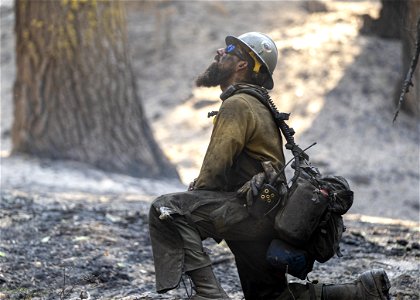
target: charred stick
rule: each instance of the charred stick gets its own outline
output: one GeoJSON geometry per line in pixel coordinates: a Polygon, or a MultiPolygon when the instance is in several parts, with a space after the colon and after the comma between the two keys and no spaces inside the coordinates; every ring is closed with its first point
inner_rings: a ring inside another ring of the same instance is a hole
{"type": "Polygon", "coordinates": [[[411,64],[404,82],[403,85],[398,104],[393,120],[393,122],[395,122],[402,104],[404,97],[409,91],[410,86],[413,86],[412,79],[415,70],[417,65],[420,52],[420,16],[417,21],[417,33],[416,40],[415,51],[412,58],[411,64]]]}

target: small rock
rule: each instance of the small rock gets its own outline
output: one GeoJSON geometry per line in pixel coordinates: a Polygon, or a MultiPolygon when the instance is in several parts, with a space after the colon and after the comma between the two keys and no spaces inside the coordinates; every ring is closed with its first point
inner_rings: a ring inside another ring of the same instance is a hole
{"type": "Polygon", "coordinates": [[[416,242],[413,242],[411,246],[412,249],[419,250],[420,248],[420,244],[416,242]]]}
{"type": "Polygon", "coordinates": [[[86,291],[81,291],[79,296],[81,300],[82,299],[90,299],[90,294],[86,291]]]}
{"type": "Polygon", "coordinates": [[[399,256],[403,256],[405,253],[406,252],[404,248],[391,248],[389,252],[390,255],[399,256]]]}
{"type": "Polygon", "coordinates": [[[107,219],[113,223],[120,223],[124,221],[126,221],[121,218],[121,217],[107,213],[105,216],[107,219]]]}
{"type": "Polygon", "coordinates": [[[35,263],[34,261],[34,266],[38,268],[42,267],[42,263],[40,261],[36,261],[35,263]]]}
{"type": "Polygon", "coordinates": [[[41,243],[46,243],[50,240],[50,236],[48,236],[44,237],[41,241],[41,243]]]}
{"type": "Polygon", "coordinates": [[[408,241],[404,239],[399,239],[395,242],[398,242],[396,243],[402,246],[404,246],[408,245],[408,241]]]}

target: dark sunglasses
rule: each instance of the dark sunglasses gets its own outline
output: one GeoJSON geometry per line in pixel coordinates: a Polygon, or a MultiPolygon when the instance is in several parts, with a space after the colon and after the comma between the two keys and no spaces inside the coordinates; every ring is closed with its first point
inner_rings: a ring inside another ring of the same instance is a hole
{"type": "Polygon", "coordinates": [[[240,52],[237,50],[240,48],[233,44],[229,44],[224,50],[226,54],[229,54],[234,55],[241,59],[242,60],[246,60],[240,52]]]}

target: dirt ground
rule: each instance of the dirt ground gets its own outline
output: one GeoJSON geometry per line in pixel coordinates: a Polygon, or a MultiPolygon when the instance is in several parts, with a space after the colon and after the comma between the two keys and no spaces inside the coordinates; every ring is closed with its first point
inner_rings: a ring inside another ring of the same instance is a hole
{"type": "MultiPolygon", "coordinates": [[[[126,197],[119,195],[99,196],[95,194],[64,195],[52,194],[38,194],[19,192],[3,192],[0,212],[2,242],[0,250],[0,299],[81,299],[82,293],[88,293],[92,299],[186,299],[191,290],[188,279],[181,283],[181,288],[164,295],[159,295],[154,292],[154,269],[150,243],[147,231],[147,209],[150,199],[140,196],[136,197],[126,197]]],[[[391,279],[393,299],[418,299],[418,265],[420,254],[418,226],[416,222],[403,221],[377,220],[353,215],[346,219],[347,230],[341,244],[343,258],[334,258],[324,264],[316,264],[308,278],[325,283],[350,282],[365,270],[376,268],[384,268],[391,279]]],[[[232,299],[239,299],[243,297],[233,258],[225,245],[207,241],[205,245],[211,252],[211,256],[216,275],[227,292],[232,299]]],[[[290,281],[300,281],[290,276],[290,281]]]]}
{"type": "MultiPolygon", "coordinates": [[[[355,203],[345,219],[347,228],[342,244],[344,258],[335,258],[324,264],[317,264],[308,278],[329,283],[351,281],[368,268],[385,268],[392,282],[391,294],[396,299],[420,299],[419,178],[420,122],[401,113],[396,124],[392,124],[394,106],[392,102],[397,80],[402,73],[400,41],[360,35],[361,15],[366,14],[377,17],[380,6],[380,1],[328,1],[320,3],[297,1],[207,1],[200,2],[186,1],[126,1],[129,39],[134,69],[138,77],[138,86],[156,138],[169,158],[178,168],[182,182],[144,179],[106,173],[75,162],[59,162],[23,156],[11,156],[10,130],[13,118],[12,87],[15,74],[13,22],[13,12],[10,1],[0,5],[1,54],[1,144],[0,261],[0,299],[100,299],[185,299],[190,285],[187,279],[181,283],[181,288],[164,295],[156,295],[153,284],[154,270],[147,228],[147,214],[150,203],[156,195],[183,190],[198,173],[211,131],[212,122],[205,116],[220,105],[219,89],[194,89],[193,80],[211,61],[217,48],[223,47],[225,35],[237,35],[249,31],[263,31],[274,38],[279,49],[280,59],[274,76],[275,86],[272,97],[281,111],[292,112],[290,123],[297,133],[296,140],[302,147],[319,142],[308,154],[324,174],[332,173],[346,176],[355,192],[355,203]]],[[[242,299],[242,294],[233,258],[226,246],[207,241],[218,278],[232,299],[242,299]]]]}

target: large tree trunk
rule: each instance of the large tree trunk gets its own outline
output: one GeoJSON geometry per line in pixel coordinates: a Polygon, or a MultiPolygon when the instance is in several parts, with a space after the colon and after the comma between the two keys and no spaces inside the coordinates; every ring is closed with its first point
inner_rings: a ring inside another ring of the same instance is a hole
{"type": "Polygon", "coordinates": [[[401,38],[401,31],[404,21],[404,17],[406,9],[406,3],[410,0],[381,0],[382,5],[378,19],[373,19],[368,15],[363,15],[363,26],[361,29],[362,34],[372,35],[376,35],[382,38],[388,38],[397,39],[401,38]]]}
{"type": "Polygon", "coordinates": [[[88,163],[103,169],[143,177],[177,177],[176,170],[169,163],[157,145],[147,124],[136,86],[127,49],[125,16],[123,9],[118,1],[73,0],[16,0],[15,6],[16,14],[16,46],[17,76],[14,88],[14,98],[15,112],[12,132],[13,152],[23,152],[38,156],[59,159],[70,159],[88,163]]]}

